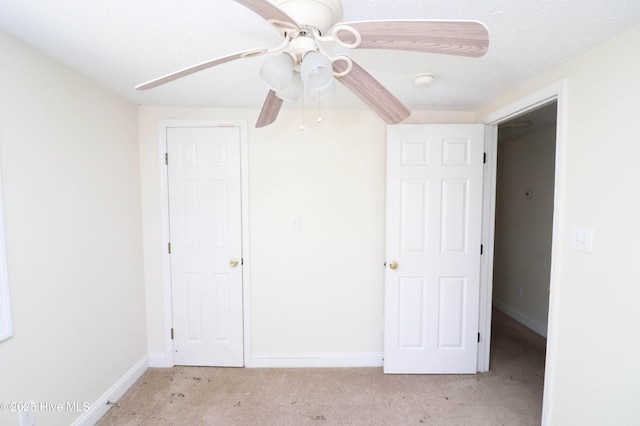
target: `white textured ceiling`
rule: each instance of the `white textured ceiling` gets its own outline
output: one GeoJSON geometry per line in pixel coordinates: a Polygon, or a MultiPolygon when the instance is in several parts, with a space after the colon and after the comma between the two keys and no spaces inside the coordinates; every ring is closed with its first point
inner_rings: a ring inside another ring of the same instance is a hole
{"type": "MultiPolygon", "coordinates": [[[[1,0],[0,5],[0,30],[52,57],[138,104],[237,108],[260,108],[268,90],[257,74],[265,56],[226,63],[146,92],[136,92],[133,86],[197,63],[248,49],[277,46],[281,40],[277,32],[259,16],[232,0],[1,0]]],[[[490,40],[488,53],[482,59],[411,52],[333,49],[333,53],[348,53],[412,109],[472,110],[633,25],[640,22],[640,0],[343,0],[344,21],[395,19],[436,19],[475,20],[483,22],[489,30],[490,40]],[[435,72],[436,80],[428,89],[417,89],[413,83],[413,76],[424,71],[435,72]]],[[[338,84],[336,95],[322,102],[329,108],[367,108],[360,100],[338,84]]],[[[285,102],[284,109],[301,106],[285,102]]]]}

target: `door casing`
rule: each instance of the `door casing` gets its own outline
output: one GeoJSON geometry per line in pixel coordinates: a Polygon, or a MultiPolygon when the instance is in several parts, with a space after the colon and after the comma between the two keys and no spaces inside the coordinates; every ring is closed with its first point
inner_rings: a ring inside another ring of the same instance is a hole
{"type": "Polygon", "coordinates": [[[165,155],[167,151],[167,128],[178,127],[238,127],[240,131],[241,190],[242,204],[241,210],[242,218],[242,250],[243,272],[243,336],[245,366],[251,352],[250,344],[251,340],[250,331],[250,260],[249,216],[248,175],[248,147],[247,120],[174,119],[158,120],[158,156],[161,203],[161,238],[163,243],[162,258],[162,277],[164,312],[163,311],[164,360],[155,362],[153,366],[170,367],[174,366],[173,341],[171,336],[172,322],[172,308],[170,262],[170,256],[166,248],[169,241],[169,217],[168,178],[165,161],[165,155]]]}

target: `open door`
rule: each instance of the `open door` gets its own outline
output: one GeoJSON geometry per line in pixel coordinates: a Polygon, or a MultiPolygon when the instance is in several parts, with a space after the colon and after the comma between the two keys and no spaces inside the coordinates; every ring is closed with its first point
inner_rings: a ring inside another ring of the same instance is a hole
{"type": "Polygon", "coordinates": [[[477,358],[483,169],[484,125],[397,125],[388,127],[387,143],[386,251],[384,373],[414,374],[477,373],[477,358]]]}

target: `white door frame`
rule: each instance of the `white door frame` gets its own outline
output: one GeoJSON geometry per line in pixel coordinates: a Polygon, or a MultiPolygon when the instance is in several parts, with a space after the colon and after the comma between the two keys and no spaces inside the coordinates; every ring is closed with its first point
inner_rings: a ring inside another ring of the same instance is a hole
{"type": "Polygon", "coordinates": [[[480,307],[479,328],[482,337],[478,347],[478,372],[489,371],[489,362],[491,327],[492,287],[494,243],[494,236],[497,153],[497,141],[498,125],[520,115],[550,103],[557,101],[557,122],[556,137],[554,199],[551,254],[550,285],[547,344],[545,367],[542,425],[546,423],[551,398],[550,391],[553,387],[551,383],[554,377],[553,373],[556,356],[556,319],[559,308],[557,303],[559,266],[561,264],[560,253],[561,241],[564,213],[561,201],[565,198],[565,190],[564,177],[566,160],[565,155],[566,144],[567,100],[567,88],[566,79],[556,82],[492,112],[480,118],[479,122],[487,125],[485,144],[487,159],[484,184],[483,225],[482,239],[486,250],[482,259],[480,289],[480,307]]]}
{"type": "Polygon", "coordinates": [[[243,337],[245,367],[250,354],[250,258],[249,238],[248,177],[248,147],[247,124],[246,120],[175,119],[158,120],[158,161],[160,173],[161,217],[161,238],[163,243],[162,254],[162,277],[164,312],[164,328],[163,332],[165,353],[164,367],[174,367],[173,346],[173,341],[171,337],[172,315],[171,280],[170,257],[167,250],[169,239],[169,221],[168,176],[165,161],[165,154],[167,150],[167,144],[166,129],[173,127],[238,127],[240,131],[241,179],[242,242],[243,282],[243,337]]]}

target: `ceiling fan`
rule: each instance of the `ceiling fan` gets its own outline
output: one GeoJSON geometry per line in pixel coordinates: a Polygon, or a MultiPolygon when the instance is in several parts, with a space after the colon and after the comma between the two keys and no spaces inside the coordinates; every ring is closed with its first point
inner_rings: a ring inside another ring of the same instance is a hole
{"type": "Polygon", "coordinates": [[[136,90],[147,90],[211,67],[235,60],[271,53],[280,53],[265,61],[260,74],[270,88],[256,123],[257,128],[267,126],[276,120],[284,100],[296,101],[300,96],[304,87],[320,93],[332,84],[334,79],[343,84],[389,124],[396,124],[407,118],[411,112],[408,107],[351,58],[343,55],[332,57],[321,48],[321,43],[333,42],[347,48],[403,50],[473,57],[483,56],[487,51],[489,42],[487,29],[482,23],[471,21],[401,20],[368,21],[339,23],[343,16],[341,0],[234,0],[256,13],[272,25],[283,36],[283,43],[273,49],[262,48],[249,50],[214,59],[180,70],[136,86],[136,90]]]}

